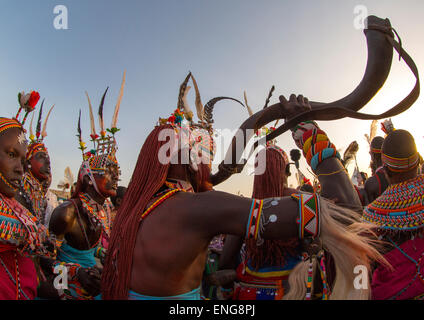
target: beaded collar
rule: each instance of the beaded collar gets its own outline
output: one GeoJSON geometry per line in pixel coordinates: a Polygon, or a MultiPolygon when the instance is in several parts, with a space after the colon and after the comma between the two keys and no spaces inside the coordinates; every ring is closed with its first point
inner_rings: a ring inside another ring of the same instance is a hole
{"type": "Polygon", "coordinates": [[[24,176],[22,186],[23,184],[23,189],[26,194],[31,202],[32,207],[37,218],[38,219],[43,222],[44,212],[46,207],[46,203],[45,194],[42,186],[40,182],[30,172],[26,172],[24,176]]]}
{"type": "Polygon", "coordinates": [[[424,175],[421,175],[416,178],[397,184],[391,185],[372,203],[365,208],[363,215],[363,220],[375,224],[379,228],[384,230],[407,231],[413,231],[424,227],[424,175]]]}
{"type": "Polygon", "coordinates": [[[0,194],[0,240],[10,244],[18,246],[19,251],[30,255],[35,254],[50,257],[52,257],[56,254],[52,251],[49,251],[45,245],[49,242],[49,243],[53,244],[53,240],[49,238],[48,230],[42,225],[38,223],[37,218],[15,200],[7,198],[0,194]]]}
{"type": "Polygon", "coordinates": [[[98,226],[98,225],[102,225],[102,230],[107,234],[105,235],[110,236],[110,224],[111,210],[111,206],[107,198],[102,206],[94,200],[86,193],[79,195],[83,208],[88,212],[88,216],[91,222],[98,226]]]}

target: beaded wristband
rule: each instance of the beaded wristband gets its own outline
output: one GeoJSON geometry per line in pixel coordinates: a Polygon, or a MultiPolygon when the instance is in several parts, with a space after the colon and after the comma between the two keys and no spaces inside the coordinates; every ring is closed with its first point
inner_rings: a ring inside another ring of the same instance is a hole
{"type": "Polygon", "coordinates": [[[322,130],[317,130],[319,131],[315,134],[306,139],[305,143],[303,145],[303,150],[304,154],[307,154],[312,145],[313,145],[318,142],[323,141],[329,141],[328,137],[325,133],[321,132],[323,133],[319,132],[322,130]]]}
{"type": "Polygon", "coordinates": [[[310,165],[313,171],[315,172],[319,164],[326,159],[333,157],[335,157],[339,159],[341,159],[339,152],[334,148],[326,148],[313,156],[311,161],[310,165]]]}
{"type": "Polygon", "coordinates": [[[335,146],[329,141],[321,141],[319,142],[314,144],[309,150],[306,156],[306,160],[309,165],[311,164],[311,160],[315,155],[328,148],[336,150],[335,146]]]}
{"type": "Polygon", "coordinates": [[[300,192],[300,193],[290,195],[293,199],[298,201],[299,211],[299,217],[296,222],[299,224],[299,238],[304,240],[305,236],[305,231],[314,238],[319,237],[320,233],[320,214],[319,197],[315,193],[313,194],[300,192]]]}

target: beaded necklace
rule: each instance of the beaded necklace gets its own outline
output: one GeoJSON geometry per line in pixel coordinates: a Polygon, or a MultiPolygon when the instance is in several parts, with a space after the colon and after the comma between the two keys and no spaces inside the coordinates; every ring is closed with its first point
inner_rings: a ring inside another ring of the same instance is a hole
{"type": "Polygon", "coordinates": [[[191,184],[185,181],[178,180],[172,181],[174,180],[167,180],[164,184],[166,187],[166,189],[158,192],[152,197],[155,198],[160,197],[141,214],[140,221],[144,219],[146,217],[157,207],[166,200],[176,193],[181,191],[182,192],[193,192],[193,188],[192,188],[191,184]],[[180,186],[184,186],[188,189],[187,190],[179,187],[180,186]],[[191,191],[186,191],[189,190],[191,191]]]}
{"type": "Polygon", "coordinates": [[[24,176],[23,183],[22,182],[24,192],[21,192],[22,196],[28,201],[28,197],[34,214],[43,224],[45,209],[47,204],[44,191],[43,193],[43,188],[40,182],[33,176],[31,172],[27,172],[24,176]]]}
{"type": "Polygon", "coordinates": [[[411,231],[424,227],[424,175],[418,177],[395,185],[391,185],[372,203],[365,208],[363,215],[363,220],[375,224],[382,230],[411,231]]]}
{"type": "Polygon", "coordinates": [[[99,204],[94,200],[86,193],[84,194],[80,194],[79,197],[81,201],[83,208],[89,213],[88,216],[91,222],[98,226],[101,225],[103,230],[108,237],[110,234],[110,220],[111,212],[109,204],[107,201],[102,205],[99,204]]]}

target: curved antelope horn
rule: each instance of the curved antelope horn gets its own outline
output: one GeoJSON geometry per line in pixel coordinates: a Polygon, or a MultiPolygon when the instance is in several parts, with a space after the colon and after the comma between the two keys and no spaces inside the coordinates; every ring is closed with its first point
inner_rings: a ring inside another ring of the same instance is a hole
{"type": "Polygon", "coordinates": [[[215,97],[207,102],[204,108],[204,118],[208,124],[212,124],[214,122],[213,117],[213,113],[214,105],[218,102],[222,100],[232,100],[237,102],[243,106],[245,105],[240,101],[234,98],[228,97],[215,97]]]}
{"type": "Polygon", "coordinates": [[[204,112],[203,105],[201,100],[200,91],[199,91],[197,83],[193,75],[191,73],[191,77],[195,91],[196,94],[195,103],[197,114],[199,121],[203,121],[204,112]]]}
{"type": "MultiPolygon", "coordinates": [[[[270,141],[301,122],[308,120],[333,120],[348,117],[357,119],[374,120],[393,117],[405,111],[417,100],[420,91],[418,70],[413,60],[394,38],[389,19],[384,20],[375,16],[368,16],[367,21],[367,27],[364,31],[367,40],[368,58],[366,69],[362,80],[353,92],[341,99],[330,103],[310,102],[312,109],[295,116],[266,136],[266,141],[270,141]],[[374,115],[357,112],[371,100],[384,84],[390,71],[393,55],[393,48],[396,50],[415,76],[416,80],[415,86],[406,98],[382,114],[374,115]]],[[[287,117],[279,102],[255,114],[245,121],[240,128],[242,130],[253,129],[255,130],[277,119],[285,119],[287,117]]],[[[219,170],[214,176],[214,185],[224,181],[234,173],[240,171],[244,165],[239,163],[240,159],[236,159],[236,142],[234,138],[227,152],[232,157],[229,164],[225,163],[220,165],[219,170]]],[[[259,144],[255,143],[254,148],[259,144]]]]}
{"type": "Polygon", "coordinates": [[[47,132],[46,130],[49,117],[55,105],[53,105],[50,109],[45,119],[43,124],[43,128],[41,134],[41,135],[43,139],[47,136],[47,132]]]}
{"type": "Polygon", "coordinates": [[[367,40],[368,52],[368,60],[366,69],[362,80],[355,90],[344,98],[330,103],[310,102],[312,110],[301,113],[297,115],[278,128],[267,136],[267,141],[271,140],[303,121],[310,120],[333,120],[347,117],[365,120],[376,120],[395,116],[407,110],[418,98],[420,91],[420,87],[418,70],[413,60],[394,38],[392,31],[393,30],[388,19],[384,20],[374,16],[369,16],[367,19],[368,28],[364,30],[367,40]],[[375,115],[357,112],[370,101],[384,84],[390,71],[393,54],[393,47],[408,66],[416,78],[416,83],[409,95],[396,105],[383,113],[375,115]]]}
{"type": "Polygon", "coordinates": [[[188,82],[191,76],[191,72],[189,72],[189,73],[186,77],[182,84],[180,86],[178,98],[178,102],[177,106],[180,111],[183,111],[184,109],[184,104],[183,97],[185,93],[187,85],[188,82]]]}

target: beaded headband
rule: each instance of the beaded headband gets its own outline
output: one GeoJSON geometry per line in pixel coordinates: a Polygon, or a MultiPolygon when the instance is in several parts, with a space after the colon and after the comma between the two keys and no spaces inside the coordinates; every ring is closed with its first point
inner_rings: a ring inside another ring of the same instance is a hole
{"type": "Polygon", "coordinates": [[[1,133],[9,129],[15,128],[19,128],[22,129],[22,125],[18,120],[14,119],[4,118],[0,118],[0,133],[1,133]]]}
{"type": "Polygon", "coordinates": [[[383,153],[382,153],[381,157],[383,164],[383,166],[394,172],[405,172],[410,170],[414,168],[419,164],[420,158],[419,154],[417,151],[416,153],[406,158],[397,158],[389,156],[383,153]]]}
{"type": "Polygon", "coordinates": [[[371,153],[381,153],[382,151],[381,147],[380,149],[376,148],[371,148],[371,153]]]}

